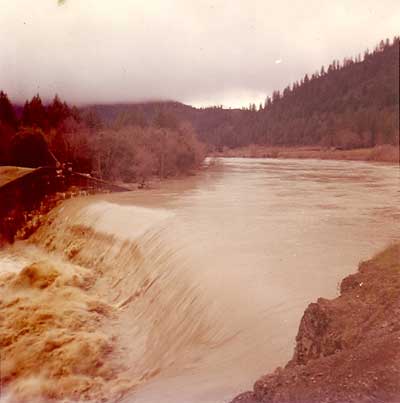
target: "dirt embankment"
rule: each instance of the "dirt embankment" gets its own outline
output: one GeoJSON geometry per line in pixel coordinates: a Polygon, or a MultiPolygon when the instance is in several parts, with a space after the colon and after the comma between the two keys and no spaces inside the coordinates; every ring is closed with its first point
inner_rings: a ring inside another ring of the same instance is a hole
{"type": "Polygon", "coordinates": [[[278,368],[271,374],[262,377],[255,383],[253,391],[242,394],[234,399],[232,403],[356,403],[376,402],[395,403],[400,402],[400,243],[390,247],[369,261],[361,263],[358,272],[345,278],[341,283],[340,296],[332,300],[320,299],[308,306],[301,321],[297,337],[295,350],[292,360],[283,368],[278,368]]]}
{"type": "Polygon", "coordinates": [[[233,149],[229,149],[225,150],[221,153],[215,153],[210,156],[217,157],[232,157],[255,158],[280,158],[313,159],[336,160],[344,160],[367,161],[393,163],[399,163],[399,147],[391,145],[383,145],[370,148],[343,150],[331,148],[323,148],[318,146],[312,147],[273,147],[250,145],[250,146],[233,149]]]}
{"type": "Polygon", "coordinates": [[[66,169],[58,169],[54,167],[44,167],[33,169],[7,166],[0,168],[0,246],[4,243],[11,243],[16,239],[24,239],[33,233],[40,225],[46,214],[62,200],[73,196],[103,192],[112,192],[125,191],[129,189],[78,173],[73,172],[66,169]]]}

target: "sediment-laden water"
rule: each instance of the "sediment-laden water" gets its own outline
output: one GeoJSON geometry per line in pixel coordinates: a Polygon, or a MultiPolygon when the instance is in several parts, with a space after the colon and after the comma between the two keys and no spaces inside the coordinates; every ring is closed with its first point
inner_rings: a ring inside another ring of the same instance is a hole
{"type": "Polygon", "coordinates": [[[351,162],[304,160],[220,159],[216,164],[194,177],[169,182],[159,189],[69,200],[52,212],[47,223],[29,239],[0,252],[1,286],[1,372],[3,401],[40,401],[44,399],[139,402],[226,402],[238,392],[249,388],[259,375],[285,363],[291,356],[298,325],[305,307],[317,297],[335,297],[340,279],[356,269],[358,263],[400,236],[399,170],[393,166],[351,162]]]}

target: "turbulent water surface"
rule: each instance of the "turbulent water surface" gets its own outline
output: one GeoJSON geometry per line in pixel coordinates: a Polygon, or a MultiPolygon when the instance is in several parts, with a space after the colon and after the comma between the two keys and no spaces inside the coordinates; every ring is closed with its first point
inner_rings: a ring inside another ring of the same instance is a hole
{"type": "Polygon", "coordinates": [[[300,318],[307,304],[320,296],[332,297],[337,294],[339,280],[356,269],[358,263],[400,236],[399,172],[397,167],[354,162],[304,160],[220,159],[218,163],[192,178],[170,182],[158,189],[69,200],[51,213],[49,222],[28,240],[0,252],[0,263],[4,281],[0,289],[8,318],[3,324],[3,338],[9,335],[8,354],[3,360],[2,374],[6,384],[4,396],[52,396],[74,400],[83,396],[93,401],[154,402],[225,402],[241,391],[251,387],[254,379],[287,361],[291,355],[300,318]],[[23,268],[37,262],[27,270],[23,268]]]}

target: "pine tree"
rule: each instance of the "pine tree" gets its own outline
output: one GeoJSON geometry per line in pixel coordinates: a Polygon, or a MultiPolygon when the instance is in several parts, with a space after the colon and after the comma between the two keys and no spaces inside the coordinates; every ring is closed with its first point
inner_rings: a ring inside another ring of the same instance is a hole
{"type": "Polygon", "coordinates": [[[0,91],[0,122],[4,125],[8,126],[13,129],[17,129],[17,123],[18,123],[16,115],[14,108],[10,102],[6,93],[2,91],[0,91]]]}
{"type": "Polygon", "coordinates": [[[57,94],[53,100],[51,104],[47,108],[47,117],[48,123],[51,128],[55,128],[59,127],[62,122],[70,115],[70,111],[68,105],[64,102],[63,104],[59,98],[57,94]]]}
{"type": "Polygon", "coordinates": [[[22,115],[22,122],[24,126],[29,127],[35,127],[43,129],[46,129],[48,125],[47,116],[46,110],[42,103],[41,97],[37,93],[37,95],[33,97],[31,101],[25,103],[22,115]]]}

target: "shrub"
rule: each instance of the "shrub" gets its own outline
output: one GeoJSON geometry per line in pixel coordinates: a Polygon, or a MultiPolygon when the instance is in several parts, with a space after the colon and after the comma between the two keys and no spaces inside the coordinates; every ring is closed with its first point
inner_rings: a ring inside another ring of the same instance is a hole
{"type": "Polygon", "coordinates": [[[18,131],[16,135],[12,138],[10,150],[11,158],[11,163],[14,165],[28,167],[36,167],[50,165],[54,164],[55,160],[50,151],[42,130],[37,128],[23,128],[18,131]]]}

